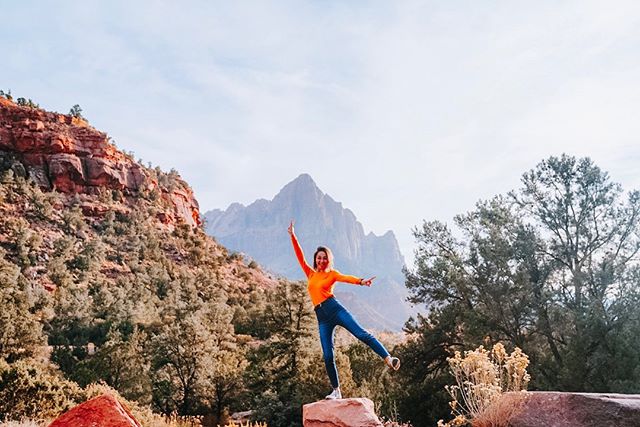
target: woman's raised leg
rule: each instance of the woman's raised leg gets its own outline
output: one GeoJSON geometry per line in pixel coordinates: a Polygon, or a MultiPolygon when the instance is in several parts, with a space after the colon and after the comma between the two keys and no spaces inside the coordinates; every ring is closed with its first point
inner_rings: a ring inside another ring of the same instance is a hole
{"type": "Polygon", "coordinates": [[[342,326],[358,339],[366,344],[376,352],[381,358],[386,359],[390,356],[389,352],[386,349],[373,335],[366,331],[343,306],[337,316],[337,323],[342,326]]]}

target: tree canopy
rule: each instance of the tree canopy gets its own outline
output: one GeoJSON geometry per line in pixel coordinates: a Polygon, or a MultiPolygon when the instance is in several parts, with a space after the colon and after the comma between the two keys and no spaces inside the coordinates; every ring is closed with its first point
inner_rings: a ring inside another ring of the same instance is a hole
{"type": "Polygon", "coordinates": [[[411,347],[426,355],[427,364],[437,371],[451,350],[502,341],[522,348],[530,357],[534,388],[570,391],[639,392],[640,369],[637,356],[640,351],[640,326],[638,305],[640,294],[638,252],[640,248],[640,194],[637,190],[626,193],[589,159],[564,156],[547,158],[522,176],[522,186],[506,195],[479,202],[473,211],[454,217],[453,228],[442,222],[428,221],[413,231],[418,243],[414,268],[406,273],[412,301],[428,305],[430,315],[413,323],[413,329],[421,338],[411,347]]]}

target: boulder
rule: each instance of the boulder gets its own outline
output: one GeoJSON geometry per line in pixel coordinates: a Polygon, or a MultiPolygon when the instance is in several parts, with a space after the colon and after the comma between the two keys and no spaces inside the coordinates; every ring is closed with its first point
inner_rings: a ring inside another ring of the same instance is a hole
{"type": "Polygon", "coordinates": [[[63,414],[51,423],[48,427],[93,427],[97,426],[106,427],[142,427],[140,423],[136,420],[126,407],[121,404],[116,398],[107,394],[105,394],[89,400],[75,407],[63,414]]]}
{"type": "Polygon", "coordinates": [[[325,400],[312,403],[303,406],[303,427],[382,427],[383,425],[375,414],[373,402],[369,399],[365,398],[350,398],[346,399],[325,400]]]}
{"type": "Polygon", "coordinates": [[[545,392],[530,392],[521,411],[511,418],[509,425],[513,427],[635,427],[640,426],[640,395],[577,393],[545,392]]]}

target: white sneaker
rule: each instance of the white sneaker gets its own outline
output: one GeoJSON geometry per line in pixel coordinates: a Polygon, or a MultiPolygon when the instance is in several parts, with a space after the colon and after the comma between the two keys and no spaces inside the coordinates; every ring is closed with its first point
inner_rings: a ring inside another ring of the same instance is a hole
{"type": "Polygon", "coordinates": [[[339,388],[335,388],[337,389],[333,389],[332,393],[326,396],[325,399],[332,400],[338,399],[342,399],[342,397],[341,392],[339,388]]]}

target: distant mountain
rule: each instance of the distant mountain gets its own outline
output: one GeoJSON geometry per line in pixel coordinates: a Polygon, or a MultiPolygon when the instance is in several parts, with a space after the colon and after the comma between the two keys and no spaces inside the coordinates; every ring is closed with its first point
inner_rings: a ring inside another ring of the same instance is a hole
{"type": "Polygon", "coordinates": [[[224,211],[217,209],[205,213],[205,231],[229,249],[241,252],[254,259],[265,268],[291,279],[304,279],[303,274],[294,255],[286,229],[291,219],[295,219],[295,229],[309,263],[317,245],[326,245],[332,249],[335,259],[335,268],[344,273],[365,277],[378,276],[371,288],[340,284],[336,288],[336,293],[362,324],[369,328],[399,330],[413,311],[406,299],[407,294],[402,271],[404,260],[393,232],[389,231],[380,237],[372,233],[367,234],[352,212],[320,190],[309,174],[302,174],[283,188],[271,201],[260,199],[246,207],[238,203],[233,203],[224,211]]]}

